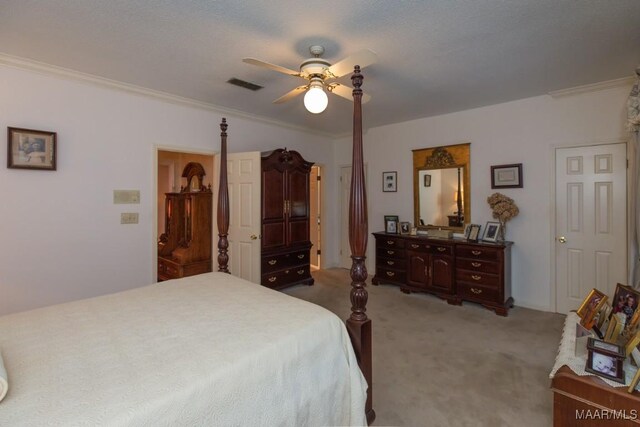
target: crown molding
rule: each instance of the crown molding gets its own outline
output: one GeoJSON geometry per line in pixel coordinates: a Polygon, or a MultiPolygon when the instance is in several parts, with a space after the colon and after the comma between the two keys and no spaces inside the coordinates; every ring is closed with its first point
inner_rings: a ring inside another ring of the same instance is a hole
{"type": "Polygon", "coordinates": [[[90,84],[101,87],[117,90],[131,94],[140,95],[174,104],[215,112],[227,117],[231,116],[259,122],[284,128],[334,139],[337,139],[336,135],[301,126],[294,125],[284,122],[256,115],[198,100],[119,81],[41,62],[30,59],[15,56],[0,52],[0,65],[26,70],[90,84]]]}
{"type": "Polygon", "coordinates": [[[554,98],[559,98],[584,93],[625,86],[630,86],[635,82],[635,77],[631,76],[596,83],[583,85],[571,88],[564,89],[548,92],[549,95],[554,98]]]}

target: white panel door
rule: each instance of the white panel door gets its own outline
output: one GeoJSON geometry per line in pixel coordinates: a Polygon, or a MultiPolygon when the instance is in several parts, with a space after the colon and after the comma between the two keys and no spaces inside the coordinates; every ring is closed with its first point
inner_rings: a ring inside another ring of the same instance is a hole
{"type": "MultiPolygon", "coordinates": [[[[255,283],[260,283],[261,265],[261,245],[260,241],[261,217],[261,161],[260,152],[245,152],[227,154],[230,219],[228,236],[229,244],[229,267],[231,274],[235,275],[255,283]]],[[[216,160],[219,162],[219,155],[216,160]]]]}
{"type": "Polygon", "coordinates": [[[627,275],[626,158],[626,143],[569,148],[556,149],[556,233],[555,237],[556,259],[556,305],[558,313],[564,313],[577,308],[591,289],[597,288],[612,298],[617,282],[625,283],[627,275]]]}
{"type": "Polygon", "coordinates": [[[340,257],[340,267],[350,269],[352,265],[351,253],[348,228],[349,224],[349,207],[352,167],[350,166],[341,167],[340,183],[341,199],[341,234],[340,257]]]}

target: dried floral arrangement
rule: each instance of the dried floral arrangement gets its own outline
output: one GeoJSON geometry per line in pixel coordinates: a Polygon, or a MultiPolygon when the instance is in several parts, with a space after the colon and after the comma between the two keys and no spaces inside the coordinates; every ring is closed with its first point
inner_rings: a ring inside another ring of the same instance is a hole
{"type": "Polygon", "coordinates": [[[515,203],[514,200],[500,193],[495,193],[487,198],[487,202],[492,210],[492,216],[499,221],[501,225],[500,230],[500,240],[503,240],[506,233],[506,222],[510,220],[519,214],[519,209],[515,203]]]}

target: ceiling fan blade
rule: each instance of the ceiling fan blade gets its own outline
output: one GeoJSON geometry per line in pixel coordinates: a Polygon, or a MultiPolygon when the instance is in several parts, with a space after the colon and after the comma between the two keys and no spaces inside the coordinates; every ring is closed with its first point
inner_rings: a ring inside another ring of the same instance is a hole
{"type": "Polygon", "coordinates": [[[274,104],[277,104],[286,102],[292,99],[303,92],[308,88],[308,85],[304,85],[295,88],[279,98],[273,101],[274,104]]]}
{"type": "Polygon", "coordinates": [[[364,49],[336,63],[329,67],[329,71],[334,78],[338,78],[354,71],[354,65],[358,65],[362,68],[366,67],[376,62],[377,62],[377,54],[368,49],[364,49]]]}
{"type": "Polygon", "coordinates": [[[243,58],[243,62],[254,65],[266,68],[282,73],[293,76],[300,76],[300,72],[296,71],[260,60],[253,58],[243,58]]]}
{"type": "MultiPolygon", "coordinates": [[[[352,93],[353,89],[345,85],[337,83],[332,83],[327,86],[330,92],[334,94],[349,100],[353,102],[353,97],[352,93]]],[[[371,96],[363,92],[362,99],[362,103],[366,103],[371,100],[371,96]]]]}

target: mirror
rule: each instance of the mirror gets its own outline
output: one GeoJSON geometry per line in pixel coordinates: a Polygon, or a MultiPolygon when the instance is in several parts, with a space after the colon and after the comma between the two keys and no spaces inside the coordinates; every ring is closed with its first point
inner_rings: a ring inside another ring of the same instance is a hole
{"type": "Polygon", "coordinates": [[[447,146],[413,150],[414,170],[414,222],[419,229],[438,228],[462,231],[466,223],[470,223],[470,143],[447,146]]]}

